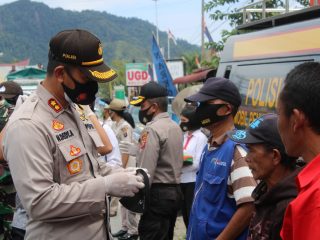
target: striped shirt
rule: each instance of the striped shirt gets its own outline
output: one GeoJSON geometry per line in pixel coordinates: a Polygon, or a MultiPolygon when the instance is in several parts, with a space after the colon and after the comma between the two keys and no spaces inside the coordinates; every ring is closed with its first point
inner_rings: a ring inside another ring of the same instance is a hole
{"type": "MultiPolygon", "coordinates": [[[[254,200],[251,195],[257,184],[253,177],[253,176],[245,160],[246,154],[247,154],[245,149],[238,144],[234,152],[234,156],[231,164],[230,173],[228,179],[228,198],[234,198],[236,202],[237,206],[244,203],[253,202],[254,200]]],[[[222,145],[228,138],[226,134],[214,139],[209,139],[208,145],[210,151],[222,145]]]]}

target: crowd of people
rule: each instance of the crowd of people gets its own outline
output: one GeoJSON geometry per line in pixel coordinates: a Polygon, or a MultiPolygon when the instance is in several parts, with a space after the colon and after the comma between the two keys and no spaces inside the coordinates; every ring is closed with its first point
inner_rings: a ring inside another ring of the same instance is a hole
{"type": "Polygon", "coordinates": [[[277,102],[277,114],[269,113],[257,118],[245,130],[235,129],[234,118],[241,104],[241,97],[238,89],[231,79],[212,77],[207,79],[199,91],[185,98],[185,105],[181,112],[179,125],[168,114],[168,96],[166,88],[155,82],[150,82],[142,86],[139,94],[130,104],[139,107],[139,120],[145,126],[137,143],[132,137],[135,124],[131,115],[126,111],[128,107],[124,100],[114,99],[107,100],[102,123],[90,107],[98,90],[98,84],[114,80],[117,76],[115,71],[104,63],[101,41],[88,31],[75,29],[63,31],[54,36],[49,44],[47,75],[34,94],[28,97],[23,96],[18,84],[6,82],[0,86],[1,106],[5,104],[10,107],[1,109],[5,118],[0,137],[1,172],[10,171],[17,194],[10,195],[16,197],[16,206],[10,234],[6,231],[3,217],[2,224],[6,239],[91,239],[114,239],[168,240],[173,239],[177,214],[181,211],[186,229],[186,240],[216,239],[221,240],[243,239],[254,240],[281,239],[285,240],[320,239],[320,233],[317,228],[320,183],[318,169],[320,162],[320,114],[318,110],[320,103],[320,63],[309,62],[296,66],[287,76],[277,102]],[[110,217],[117,215],[119,201],[121,206],[121,228],[117,233],[110,229],[110,217]]]}

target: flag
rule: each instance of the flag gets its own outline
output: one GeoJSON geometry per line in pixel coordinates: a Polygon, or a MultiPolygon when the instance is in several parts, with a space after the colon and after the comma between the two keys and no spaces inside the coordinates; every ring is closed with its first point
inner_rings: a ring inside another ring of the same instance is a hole
{"type": "Polygon", "coordinates": [[[154,81],[153,69],[151,65],[152,64],[148,64],[148,73],[150,77],[150,81],[154,82],[152,81],[154,81]]]}
{"type": "Polygon", "coordinates": [[[168,38],[172,40],[173,41],[176,46],[177,44],[176,40],[174,36],[171,32],[172,31],[168,30],[168,38]]]}
{"type": "Polygon", "coordinates": [[[172,77],[169,71],[163,56],[160,50],[154,35],[153,34],[152,43],[152,57],[155,70],[158,81],[158,83],[166,88],[169,96],[176,96],[177,92],[177,91],[173,83],[172,77]]]}
{"type": "Polygon", "coordinates": [[[214,42],[212,37],[207,27],[205,21],[204,23],[204,27],[203,25],[204,31],[204,32],[209,41],[210,42],[214,42]]]}

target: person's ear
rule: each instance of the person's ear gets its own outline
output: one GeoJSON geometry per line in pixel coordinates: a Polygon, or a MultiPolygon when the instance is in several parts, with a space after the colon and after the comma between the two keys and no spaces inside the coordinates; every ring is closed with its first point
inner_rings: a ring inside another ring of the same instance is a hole
{"type": "Polygon", "coordinates": [[[54,75],[57,80],[61,83],[63,83],[63,78],[64,80],[63,75],[65,74],[64,71],[65,71],[63,66],[59,65],[61,66],[57,66],[54,70],[54,75]]]}
{"type": "Polygon", "coordinates": [[[293,132],[297,132],[300,128],[302,128],[306,122],[306,118],[304,113],[301,110],[297,109],[293,109],[292,113],[290,117],[290,124],[292,128],[293,132]]]}
{"type": "Polygon", "coordinates": [[[232,113],[232,105],[228,103],[226,103],[226,104],[220,107],[217,112],[217,115],[220,116],[228,115],[232,113]]]}
{"type": "Polygon", "coordinates": [[[273,165],[276,166],[280,164],[281,162],[281,154],[279,150],[277,149],[273,149],[272,152],[272,157],[273,165]]]}

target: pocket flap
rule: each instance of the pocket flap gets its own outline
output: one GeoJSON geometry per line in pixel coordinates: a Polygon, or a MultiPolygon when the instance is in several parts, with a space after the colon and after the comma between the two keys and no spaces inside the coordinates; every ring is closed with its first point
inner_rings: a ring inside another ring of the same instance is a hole
{"type": "Polygon", "coordinates": [[[71,139],[73,140],[69,140],[62,143],[58,146],[61,152],[65,158],[67,162],[69,162],[73,159],[77,158],[82,155],[86,154],[87,152],[82,142],[79,140],[75,138],[71,139]]]}

